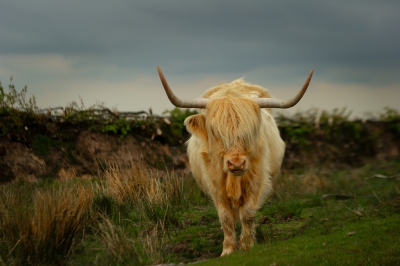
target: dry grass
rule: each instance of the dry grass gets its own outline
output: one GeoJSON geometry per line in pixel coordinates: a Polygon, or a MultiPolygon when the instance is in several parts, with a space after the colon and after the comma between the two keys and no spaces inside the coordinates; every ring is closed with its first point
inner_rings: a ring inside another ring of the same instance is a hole
{"type": "Polygon", "coordinates": [[[182,199],[183,191],[183,185],[182,178],[178,177],[173,174],[167,172],[160,176],[160,172],[151,169],[143,163],[132,163],[128,169],[124,169],[117,165],[109,165],[103,175],[104,181],[98,187],[99,191],[104,194],[107,195],[120,204],[130,204],[139,205],[146,215],[150,218],[154,218],[154,222],[158,222],[160,216],[153,217],[156,209],[160,209],[166,212],[170,205],[182,199]]]}
{"type": "Polygon", "coordinates": [[[93,192],[90,187],[76,186],[72,187],[61,187],[49,189],[44,189],[36,188],[32,193],[22,191],[17,188],[14,190],[6,190],[2,189],[0,204],[0,239],[6,244],[7,250],[3,250],[0,254],[5,262],[12,264],[45,264],[62,263],[66,256],[71,253],[75,245],[83,237],[84,229],[90,218],[90,207],[92,203],[93,196],[93,192]]]}
{"type": "Polygon", "coordinates": [[[106,192],[110,196],[119,202],[134,201],[145,199],[151,204],[160,204],[171,199],[178,197],[182,194],[182,184],[181,179],[172,173],[160,174],[160,172],[150,168],[142,162],[137,163],[132,163],[128,169],[124,169],[117,165],[109,165],[103,175],[105,188],[103,187],[106,192]]]}
{"type": "Polygon", "coordinates": [[[20,265],[56,265],[66,263],[70,258],[78,255],[77,246],[82,245],[78,248],[93,248],[93,250],[103,250],[103,255],[96,255],[96,259],[106,260],[110,263],[124,264],[134,262],[138,264],[155,263],[162,262],[165,257],[164,247],[167,239],[167,228],[175,219],[175,209],[179,207],[184,196],[182,178],[177,177],[172,173],[164,173],[152,170],[143,163],[133,163],[127,169],[114,164],[109,164],[98,180],[77,182],[73,180],[65,182],[53,182],[39,181],[35,183],[30,183],[23,180],[0,187],[0,263],[20,265]]]}
{"type": "Polygon", "coordinates": [[[141,230],[131,234],[135,235],[135,241],[131,240],[127,241],[129,235],[117,228],[113,228],[111,222],[107,217],[103,217],[103,222],[100,226],[101,235],[103,240],[109,248],[111,257],[112,256],[119,261],[128,255],[120,256],[124,252],[135,252],[139,261],[144,262],[147,258],[153,263],[162,262],[164,255],[163,247],[166,239],[166,227],[173,215],[171,213],[183,197],[183,185],[182,178],[176,176],[172,173],[161,173],[154,170],[142,163],[132,163],[128,169],[124,169],[117,165],[109,165],[102,176],[103,180],[97,188],[102,194],[107,195],[119,204],[127,205],[131,205],[134,210],[135,217],[139,217],[135,223],[131,221],[131,227],[142,228],[141,230]],[[120,247],[129,246],[127,249],[120,247]]]}
{"type": "Polygon", "coordinates": [[[132,264],[141,264],[145,259],[141,254],[136,244],[134,239],[131,239],[125,231],[123,227],[116,225],[108,216],[101,215],[101,222],[99,222],[97,226],[98,230],[98,235],[101,239],[102,244],[103,248],[109,262],[115,264],[123,264],[128,261],[132,264]]]}
{"type": "Polygon", "coordinates": [[[102,187],[101,188],[102,192],[106,194],[121,204],[125,202],[131,201],[135,202],[140,196],[142,188],[145,187],[148,179],[148,169],[132,163],[130,169],[122,169],[119,165],[113,164],[109,164],[102,176],[105,181],[101,183],[102,187]]]}

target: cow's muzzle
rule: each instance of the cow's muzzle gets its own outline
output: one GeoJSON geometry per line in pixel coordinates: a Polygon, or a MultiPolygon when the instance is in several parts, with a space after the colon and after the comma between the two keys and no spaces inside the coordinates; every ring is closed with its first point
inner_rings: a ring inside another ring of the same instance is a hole
{"type": "Polygon", "coordinates": [[[235,176],[240,176],[246,173],[247,172],[247,168],[246,159],[238,159],[237,158],[230,160],[228,159],[226,163],[227,163],[227,167],[230,172],[235,176]]]}

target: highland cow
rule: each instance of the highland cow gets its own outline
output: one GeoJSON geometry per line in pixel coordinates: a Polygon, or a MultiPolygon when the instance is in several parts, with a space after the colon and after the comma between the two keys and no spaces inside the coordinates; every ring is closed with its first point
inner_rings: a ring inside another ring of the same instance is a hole
{"type": "Polygon", "coordinates": [[[187,100],[182,100],[173,94],[160,68],[158,67],[159,76],[169,99],[175,106],[183,108],[199,108],[203,110],[198,114],[187,117],[184,123],[191,136],[187,143],[187,150],[192,172],[198,184],[204,192],[210,195],[217,209],[224,234],[223,248],[221,256],[228,255],[236,250],[235,222],[239,219],[241,224],[240,244],[244,250],[248,250],[255,243],[255,215],[265,200],[266,196],[272,193],[272,179],[280,170],[285,148],[285,144],[280,136],[279,131],[271,112],[271,108],[288,108],[294,106],[301,99],[309,84],[313,71],[311,71],[302,89],[294,98],[287,100],[280,100],[271,98],[267,90],[259,86],[245,83],[243,79],[239,79],[227,84],[222,84],[208,90],[204,94],[202,98],[187,100]]]}

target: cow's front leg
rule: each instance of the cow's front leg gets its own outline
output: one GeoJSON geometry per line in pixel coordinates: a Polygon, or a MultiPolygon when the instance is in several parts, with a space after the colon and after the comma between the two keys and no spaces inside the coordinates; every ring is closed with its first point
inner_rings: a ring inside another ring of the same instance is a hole
{"type": "Polygon", "coordinates": [[[240,243],[244,250],[246,251],[254,245],[255,228],[254,219],[255,221],[255,216],[257,209],[249,207],[250,206],[244,207],[244,206],[239,209],[239,215],[242,227],[240,239],[240,243]]]}
{"type": "Polygon", "coordinates": [[[236,240],[235,227],[236,215],[234,211],[232,209],[225,205],[225,207],[223,204],[219,204],[218,207],[218,213],[222,228],[224,233],[223,250],[221,256],[229,255],[229,254],[233,253],[236,249],[236,240]]]}

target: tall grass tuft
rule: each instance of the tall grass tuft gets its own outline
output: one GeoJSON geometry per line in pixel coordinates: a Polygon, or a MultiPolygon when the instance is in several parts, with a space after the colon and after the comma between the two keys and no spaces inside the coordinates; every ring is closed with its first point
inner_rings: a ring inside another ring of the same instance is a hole
{"type": "Polygon", "coordinates": [[[103,262],[108,262],[103,264],[126,265],[141,265],[147,259],[142,254],[140,247],[133,238],[129,236],[129,232],[122,226],[120,226],[115,223],[108,217],[104,215],[100,215],[101,220],[98,224],[98,236],[101,240],[104,254],[107,255],[103,262]]]}
{"type": "Polygon", "coordinates": [[[184,203],[183,178],[168,172],[161,172],[150,168],[143,162],[132,162],[128,168],[124,168],[117,164],[109,164],[101,176],[101,182],[96,186],[98,193],[101,197],[101,202],[98,197],[97,204],[107,205],[104,203],[111,201],[116,203],[113,210],[101,213],[101,221],[98,226],[100,239],[107,247],[107,260],[124,264],[128,257],[130,262],[134,261],[138,264],[161,263],[166,256],[164,247],[168,237],[167,230],[168,226],[177,223],[176,211],[184,203]]]}
{"type": "Polygon", "coordinates": [[[3,248],[0,252],[3,261],[12,264],[23,265],[30,264],[34,265],[49,264],[61,264],[65,261],[66,257],[72,253],[75,246],[83,237],[85,230],[85,226],[88,222],[90,218],[90,209],[93,197],[93,191],[90,187],[79,186],[65,187],[59,186],[51,189],[37,188],[31,193],[20,194],[22,191],[3,190],[1,196],[0,215],[0,238],[3,242],[3,248]]]}
{"type": "Polygon", "coordinates": [[[136,212],[142,216],[141,219],[148,219],[157,223],[161,219],[169,221],[170,215],[173,208],[179,204],[183,197],[183,182],[182,178],[168,172],[162,174],[158,171],[152,169],[143,163],[132,163],[128,169],[124,169],[117,165],[109,165],[103,176],[104,180],[101,189],[105,195],[107,195],[120,204],[129,205],[134,208],[136,212]]]}

